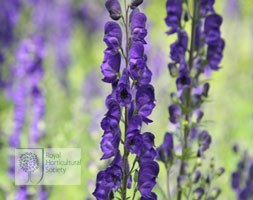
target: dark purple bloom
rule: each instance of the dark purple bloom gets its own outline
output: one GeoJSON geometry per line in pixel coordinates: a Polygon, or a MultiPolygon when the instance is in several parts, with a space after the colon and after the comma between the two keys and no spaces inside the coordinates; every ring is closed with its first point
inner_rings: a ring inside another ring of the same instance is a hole
{"type": "Polygon", "coordinates": [[[120,53],[114,54],[116,55],[109,54],[105,52],[105,57],[103,62],[101,66],[101,70],[104,76],[103,81],[109,83],[113,83],[117,80],[119,76],[119,72],[121,61],[121,57],[120,53]]]}
{"type": "Polygon", "coordinates": [[[201,0],[199,1],[200,9],[200,15],[203,17],[205,17],[208,12],[212,12],[214,11],[213,7],[215,0],[201,0]]]}
{"type": "Polygon", "coordinates": [[[106,8],[110,14],[110,17],[114,20],[118,20],[120,19],[122,14],[121,13],[121,8],[120,4],[118,0],[107,0],[105,4],[106,8]]]}
{"type": "Polygon", "coordinates": [[[165,19],[165,21],[168,27],[170,27],[170,30],[166,33],[170,34],[172,34],[174,33],[180,28],[181,24],[181,18],[183,9],[182,6],[182,0],[167,0],[166,6],[167,16],[165,19]]]}
{"type": "Polygon", "coordinates": [[[110,194],[113,189],[116,190],[120,187],[122,175],[122,172],[121,167],[117,166],[118,165],[114,165],[107,168],[107,169],[98,173],[97,178],[96,188],[93,194],[98,200],[110,199],[109,198],[110,194]]]}
{"type": "Polygon", "coordinates": [[[209,45],[207,51],[207,56],[208,66],[213,70],[217,70],[219,69],[219,65],[221,61],[223,56],[223,52],[225,45],[225,43],[223,39],[220,39],[217,43],[209,45]]]}
{"type": "Polygon", "coordinates": [[[147,19],[144,13],[143,13],[136,11],[132,13],[131,18],[130,24],[131,28],[132,40],[135,41],[139,41],[145,44],[146,44],[145,39],[145,38],[147,35],[147,31],[145,27],[147,19]]]}
{"type": "Polygon", "coordinates": [[[135,9],[136,8],[143,3],[143,0],[132,0],[131,5],[130,4],[131,9],[135,9]]]}
{"type": "Polygon", "coordinates": [[[182,112],[180,106],[176,104],[172,104],[174,105],[170,105],[169,108],[169,112],[170,118],[169,118],[171,123],[176,124],[179,122],[182,112]]]}
{"type": "Polygon", "coordinates": [[[149,195],[143,196],[139,199],[141,200],[157,200],[157,195],[155,193],[151,192],[149,195]]]}
{"type": "Polygon", "coordinates": [[[194,194],[195,198],[193,199],[200,200],[201,199],[205,192],[204,188],[200,187],[199,187],[194,190],[194,194]]]}
{"type": "Polygon", "coordinates": [[[208,44],[213,44],[219,42],[221,34],[220,29],[220,27],[222,23],[222,17],[220,15],[216,14],[208,15],[205,21],[204,28],[205,37],[207,45],[208,44]]]}
{"type": "Polygon", "coordinates": [[[231,187],[235,190],[236,190],[240,188],[240,182],[241,176],[239,172],[235,172],[233,173],[231,179],[232,177],[232,183],[231,187]]]}
{"type": "Polygon", "coordinates": [[[151,114],[152,111],[155,106],[154,102],[155,98],[154,93],[154,89],[152,85],[144,85],[139,88],[138,89],[136,93],[136,105],[138,113],[142,118],[144,122],[149,123],[150,121],[150,120],[146,118],[151,114]]]}
{"type": "Polygon", "coordinates": [[[143,197],[149,196],[150,195],[152,190],[156,183],[156,178],[159,172],[159,167],[157,163],[153,161],[147,163],[143,163],[140,167],[140,170],[138,176],[138,187],[140,192],[143,197]]]}
{"type": "Polygon", "coordinates": [[[104,51],[107,53],[113,54],[117,54],[119,50],[122,40],[122,32],[120,27],[117,23],[110,21],[105,24],[105,32],[104,41],[106,44],[107,45],[107,49],[104,51]]]}
{"type": "Polygon", "coordinates": [[[167,162],[172,161],[173,157],[173,147],[174,149],[173,135],[170,133],[166,133],[164,137],[164,140],[161,146],[157,148],[157,160],[159,160],[165,163],[169,163],[167,162]]]}
{"type": "Polygon", "coordinates": [[[119,81],[118,83],[118,87],[116,89],[116,98],[120,106],[125,107],[131,104],[132,94],[131,96],[130,87],[130,83],[128,73],[129,72],[125,69],[123,72],[122,76],[121,76],[119,81]]]}
{"type": "Polygon", "coordinates": [[[204,131],[201,132],[199,136],[199,143],[200,149],[202,152],[206,151],[209,147],[212,141],[212,139],[208,132],[204,130],[204,131]]]}
{"type": "Polygon", "coordinates": [[[135,155],[140,156],[141,150],[143,144],[143,140],[142,135],[141,135],[139,130],[134,130],[134,131],[127,133],[126,144],[127,149],[132,153],[137,154],[135,155]]]}
{"type": "Polygon", "coordinates": [[[184,31],[178,31],[178,40],[170,46],[171,51],[170,53],[171,59],[177,63],[180,63],[184,61],[186,50],[187,52],[188,41],[188,37],[186,32],[184,31]]]}

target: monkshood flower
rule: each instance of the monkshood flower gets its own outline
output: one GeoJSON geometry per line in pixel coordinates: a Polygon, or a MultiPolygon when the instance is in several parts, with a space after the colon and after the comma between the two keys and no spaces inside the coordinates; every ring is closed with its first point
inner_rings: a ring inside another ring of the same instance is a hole
{"type": "Polygon", "coordinates": [[[0,88],[4,87],[6,83],[5,82],[3,75],[3,64],[5,60],[6,54],[11,52],[8,52],[10,48],[14,42],[16,38],[14,34],[16,25],[17,25],[19,17],[19,13],[21,5],[19,0],[14,0],[10,1],[1,1],[0,4],[0,25],[1,23],[0,30],[0,88]]]}
{"type": "MultiPolygon", "coordinates": [[[[207,130],[201,130],[201,124],[204,114],[202,107],[203,103],[208,99],[210,85],[206,79],[206,75],[210,75],[210,71],[215,71],[220,69],[220,63],[222,59],[225,43],[221,36],[221,31],[222,17],[215,12],[214,7],[214,0],[193,0],[192,2],[177,0],[167,0],[166,8],[167,14],[165,22],[169,28],[168,35],[175,34],[177,37],[176,41],[170,45],[170,55],[171,61],[168,66],[170,74],[175,80],[177,91],[171,94],[172,102],[169,108],[169,120],[175,130],[165,134],[163,143],[157,150],[158,154],[157,159],[163,162],[167,171],[169,178],[170,169],[180,161],[179,171],[177,178],[177,192],[176,196],[177,200],[181,200],[183,195],[192,196],[197,199],[201,199],[204,194],[206,198],[216,199],[220,195],[215,191],[216,196],[209,195],[206,189],[213,179],[220,176],[213,176],[213,174],[223,174],[217,172],[215,168],[212,160],[207,174],[201,172],[199,168],[199,163],[205,160],[205,153],[210,147],[212,140],[211,136],[207,130]],[[184,27],[191,21],[191,31],[188,33],[184,27]],[[180,140],[177,148],[174,147],[176,141],[174,135],[180,140]],[[197,161],[190,165],[188,161],[193,158],[197,161]],[[206,184],[201,185],[199,179],[206,184]],[[176,149],[182,149],[179,154],[176,149]]],[[[168,184],[168,197],[170,200],[170,188],[168,184]]]]}
{"type": "Polygon", "coordinates": [[[249,155],[250,154],[246,151],[241,151],[237,145],[236,146],[235,145],[236,149],[234,147],[234,153],[241,158],[238,162],[236,170],[232,173],[231,178],[231,187],[234,191],[236,194],[238,200],[249,200],[253,198],[253,157],[249,155]]]}
{"type": "Polygon", "coordinates": [[[144,46],[146,43],[145,38],[147,35],[146,23],[147,19],[144,13],[140,12],[137,7],[143,2],[133,0],[130,5],[126,5],[126,8],[122,9],[118,0],[107,0],[105,6],[113,20],[122,20],[126,39],[125,46],[122,45],[123,32],[120,25],[114,21],[110,21],[105,24],[105,32],[104,41],[107,47],[104,52],[104,60],[101,66],[101,71],[104,76],[103,81],[111,84],[112,90],[111,94],[106,98],[106,106],[108,110],[100,125],[104,132],[100,145],[103,155],[101,159],[111,159],[109,166],[104,170],[100,171],[97,176],[96,188],[93,194],[98,200],[112,199],[117,197],[123,200],[130,198],[135,199],[138,194],[141,200],[154,200],[158,198],[152,191],[156,183],[156,178],[159,171],[159,166],[154,160],[157,154],[154,148],[154,135],[149,132],[142,133],[142,127],[143,123],[149,124],[153,121],[148,118],[155,106],[154,101],[155,101],[154,88],[150,83],[152,74],[148,68],[146,63],[147,59],[144,46]],[[129,197],[128,190],[133,190],[133,197],[129,197]],[[121,59],[126,63],[122,64],[121,59]]]}
{"type": "MultiPolygon", "coordinates": [[[[13,148],[20,147],[21,135],[26,122],[27,111],[31,109],[31,120],[28,124],[30,129],[29,138],[29,145],[33,147],[37,146],[44,133],[41,127],[41,124],[44,118],[45,106],[44,98],[41,90],[40,83],[43,77],[43,72],[42,63],[44,55],[44,41],[40,36],[34,35],[30,37],[21,41],[16,54],[16,64],[12,70],[13,80],[11,88],[10,96],[12,101],[14,105],[14,129],[13,133],[9,136],[9,146],[13,148]]],[[[28,195],[26,187],[20,187],[16,195],[16,199],[23,200],[28,198],[23,195],[28,195]]],[[[10,159],[9,172],[12,177],[14,176],[15,159],[11,157],[10,159]]],[[[45,197],[40,199],[46,199],[45,197]]]]}

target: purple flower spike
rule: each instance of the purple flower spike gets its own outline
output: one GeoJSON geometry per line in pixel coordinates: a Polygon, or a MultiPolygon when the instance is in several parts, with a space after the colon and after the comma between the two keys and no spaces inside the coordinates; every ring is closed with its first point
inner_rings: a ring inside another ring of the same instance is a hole
{"type": "MultiPolygon", "coordinates": [[[[104,60],[101,66],[101,70],[104,76],[103,81],[111,84],[112,90],[106,101],[107,112],[101,123],[101,126],[104,132],[100,145],[103,155],[101,159],[112,159],[108,167],[97,174],[96,188],[93,194],[97,200],[114,199],[114,194],[120,189],[121,199],[128,199],[127,190],[132,188],[132,177],[136,167],[139,169],[138,184],[138,189],[141,193],[141,200],[157,199],[156,193],[151,192],[156,183],[156,179],[159,171],[158,165],[154,160],[156,156],[156,152],[154,148],[154,135],[149,132],[142,133],[142,127],[143,123],[147,124],[153,122],[148,117],[155,106],[155,96],[153,86],[150,84],[152,75],[151,71],[147,67],[147,59],[144,46],[146,43],[145,39],[147,35],[146,23],[147,17],[137,9],[133,9],[141,4],[144,0],[132,0],[131,9],[126,9],[124,15],[123,24],[125,34],[126,31],[126,42],[122,42],[122,34],[121,27],[115,22],[107,22],[105,26],[105,32],[104,41],[107,47],[104,53],[104,60]],[[132,153],[135,157],[134,162],[129,161],[129,157],[132,153]],[[121,58],[125,61],[126,65],[121,66],[121,58]],[[138,167],[134,164],[138,163],[138,167]]],[[[106,0],[106,7],[109,11],[112,18],[118,20],[121,16],[121,11],[119,2],[115,0],[106,0]]]]}
{"type": "Polygon", "coordinates": [[[119,20],[121,17],[121,8],[120,4],[118,0],[107,0],[105,4],[106,8],[110,14],[110,17],[114,20],[119,20]]]}

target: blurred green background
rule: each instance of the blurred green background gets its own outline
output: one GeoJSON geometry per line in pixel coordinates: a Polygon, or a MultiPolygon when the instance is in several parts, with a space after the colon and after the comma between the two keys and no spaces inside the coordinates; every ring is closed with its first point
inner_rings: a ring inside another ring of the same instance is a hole
{"type": "MultiPolygon", "coordinates": [[[[94,190],[96,174],[106,163],[100,161],[101,153],[99,145],[102,134],[100,127],[100,122],[105,112],[104,99],[110,91],[110,86],[101,82],[100,65],[102,61],[105,47],[103,41],[103,22],[109,20],[103,5],[103,1],[96,1],[87,0],[86,3],[94,4],[95,8],[89,12],[93,18],[100,18],[101,25],[97,25],[97,30],[91,32],[85,24],[78,23],[73,27],[70,43],[70,49],[72,60],[67,76],[68,88],[63,88],[56,77],[52,60],[52,56],[48,55],[44,61],[45,74],[42,85],[44,95],[46,99],[46,114],[43,126],[46,134],[41,143],[41,147],[82,147],[82,184],[78,186],[56,186],[50,187],[50,199],[54,200],[63,199],[69,199],[78,200],[92,198],[91,194],[94,190]]],[[[226,46],[221,70],[212,74],[211,87],[211,101],[205,105],[205,115],[206,125],[213,138],[213,143],[207,155],[215,158],[216,165],[225,167],[226,171],[222,178],[217,180],[217,185],[221,185],[222,191],[220,199],[225,200],[236,199],[230,187],[230,175],[236,166],[237,158],[232,155],[231,146],[236,142],[253,153],[252,147],[253,139],[253,47],[253,8],[251,0],[237,1],[239,6],[230,6],[235,0],[221,0],[216,3],[216,11],[223,15],[224,21],[222,28],[223,36],[226,41],[226,46]]],[[[175,89],[174,80],[170,78],[167,66],[169,59],[169,46],[174,39],[169,37],[165,33],[168,29],[164,23],[165,11],[165,0],[147,1],[143,9],[148,16],[149,44],[147,48],[149,67],[153,73],[153,81],[156,91],[156,105],[151,118],[155,121],[147,128],[156,135],[156,146],[161,143],[165,132],[169,130],[167,108],[170,102],[170,93],[175,89]]],[[[8,146],[7,139],[13,128],[13,105],[5,97],[5,93],[0,92],[0,142],[1,146],[0,161],[0,189],[2,194],[0,198],[4,199],[3,193],[7,194],[7,199],[14,199],[16,188],[14,182],[7,176],[8,162],[8,146]]],[[[165,185],[165,172],[162,165],[158,181],[161,186],[165,185]]],[[[25,129],[22,135],[22,146],[27,146],[27,132],[25,129]]],[[[36,186],[31,186],[28,190],[32,193],[36,193],[36,186]]],[[[23,17],[20,27],[25,24],[27,19],[23,17]]],[[[73,3],[78,6],[81,1],[73,3]]],[[[157,193],[161,192],[156,188],[157,193]]],[[[9,55],[10,60],[13,55],[9,55]]]]}

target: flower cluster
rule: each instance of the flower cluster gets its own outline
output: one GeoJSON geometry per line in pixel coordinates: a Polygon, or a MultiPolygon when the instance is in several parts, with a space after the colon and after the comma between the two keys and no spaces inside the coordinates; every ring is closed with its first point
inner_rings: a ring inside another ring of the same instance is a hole
{"type": "Polygon", "coordinates": [[[158,164],[154,161],[156,154],[154,147],[154,135],[149,132],[141,133],[142,123],[147,124],[153,122],[148,118],[155,106],[154,88],[150,83],[152,74],[146,64],[147,59],[144,51],[145,39],[147,32],[145,25],[147,19],[144,13],[140,12],[138,8],[142,1],[133,1],[127,6],[125,16],[122,12],[121,6],[118,0],[106,0],[106,7],[112,19],[117,20],[122,19],[126,33],[126,47],[122,48],[122,30],[118,23],[112,21],[105,23],[105,32],[104,41],[107,47],[104,53],[104,60],[101,66],[101,70],[104,76],[103,81],[112,85],[112,91],[106,100],[106,104],[108,111],[102,121],[101,126],[104,132],[101,143],[101,148],[104,154],[101,159],[107,159],[112,158],[112,161],[108,168],[98,173],[96,188],[93,194],[99,200],[112,198],[118,190],[122,199],[127,200],[127,189],[131,189],[134,184],[134,196],[138,190],[142,200],[151,199],[156,199],[156,195],[151,191],[156,183],[156,178],[158,174],[159,170],[158,164]],[[138,179],[134,180],[135,184],[132,183],[132,173],[138,172],[138,179]],[[135,156],[132,166],[129,162],[129,155],[135,156]],[[122,67],[122,57],[125,61],[125,67],[122,67]],[[120,150],[120,144],[123,144],[123,154],[120,150]],[[124,131],[121,130],[121,122],[123,123],[124,131]],[[135,167],[138,162],[139,168],[135,167]],[[130,14],[129,9],[133,9],[130,14]]]}
{"type": "Polygon", "coordinates": [[[233,149],[236,154],[239,154],[240,158],[240,159],[237,165],[237,169],[232,173],[231,178],[231,186],[232,188],[235,192],[238,200],[249,200],[253,198],[253,159],[249,154],[247,151],[241,152],[240,151],[237,145],[235,145],[233,149]]]}
{"type": "MultiPolygon", "coordinates": [[[[44,55],[44,40],[39,36],[34,35],[29,38],[22,40],[16,54],[16,58],[17,62],[12,70],[12,74],[14,78],[11,87],[10,97],[13,102],[14,106],[14,129],[13,133],[9,136],[9,146],[13,148],[20,147],[21,135],[26,122],[26,115],[28,110],[32,110],[31,120],[30,124],[29,143],[32,147],[36,146],[42,137],[44,133],[41,125],[43,121],[45,109],[45,104],[43,95],[41,90],[40,83],[43,77],[43,70],[42,63],[44,55]]],[[[14,158],[10,158],[10,167],[9,171],[11,176],[14,176],[14,162],[15,162],[14,158]]],[[[20,197],[18,197],[20,192],[16,194],[18,199],[23,199],[20,197]]],[[[25,188],[20,191],[22,192],[25,188]]]]}
{"type": "MultiPolygon", "coordinates": [[[[167,65],[171,76],[176,78],[176,84],[177,92],[171,94],[172,102],[168,109],[169,113],[169,121],[175,128],[174,133],[166,133],[163,144],[157,149],[158,154],[157,158],[165,164],[168,171],[176,158],[180,158],[181,162],[178,178],[178,199],[182,198],[183,187],[181,183],[184,180],[188,181],[198,168],[197,162],[193,168],[193,173],[187,172],[188,159],[195,155],[196,159],[204,158],[204,153],[210,146],[212,139],[208,131],[199,129],[204,113],[201,107],[208,97],[210,85],[205,79],[205,75],[209,75],[212,70],[218,70],[222,57],[222,53],[225,45],[224,41],[221,37],[220,27],[222,23],[222,17],[216,13],[213,6],[214,0],[194,0],[192,9],[183,5],[186,2],[179,0],[167,0],[166,8],[167,10],[167,16],[164,20],[169,28],[168,35],[176,33],[177,39],[170,47],[170,54],[171,62],[167,65]],[[182,151],[180,157],[177,156],[174,147],[173,135],[176,134],[180,139],[180,144],[182,151]],[[192,21],[191,31],[191,35],[188,34],[183,25],[189,21],[192,21]]],[[[196,187],[196,193],[201,193],[201,197],[206,193],[205,188],[201,187],[196,187]]],[[[208,182],[211,181],[209,175],[208,182]]],[[[189,191],[193,190],[190,187],[189,191]]]]}
{"type": "Polygon", "coordinates": [[[6,51],[5,52],[6,47],[10,47],[14,41],[14,35],[15,27],[17,23],[19,18],[20,2],[19,0],[14,0],[12,1],[1,1],[0,4],[0,25],[1,23],[0,30],[0,88],[4,86],[4,81],[2,75],[3,71],[2,70],[2,64],[4,63],[6,51]]]}

